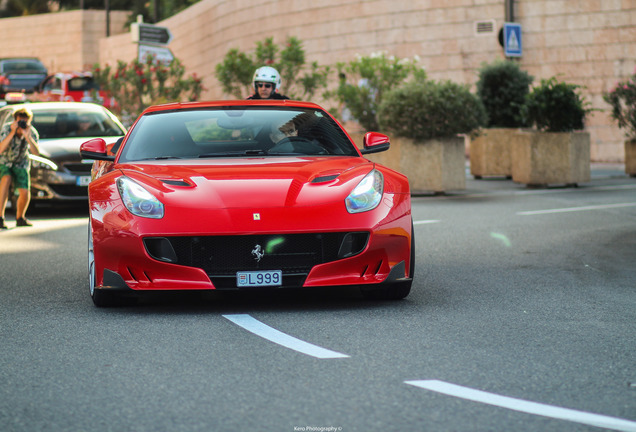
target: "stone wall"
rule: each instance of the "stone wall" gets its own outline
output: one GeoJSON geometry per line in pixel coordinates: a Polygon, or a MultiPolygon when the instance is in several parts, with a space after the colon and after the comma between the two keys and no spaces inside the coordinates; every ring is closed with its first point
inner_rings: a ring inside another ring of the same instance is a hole
{"type": "MultiPolygon", "coordinates": [[[[106,37],[106,17],[104,11],[77,10],[73,11],[2,19],[0,35],[0,57],[10,57],[29,56],[38,57],[51,72],[81,70],[85,70],[99,61],[99,39],[106,37]]],[[[110,22],[111,34],[120,34],[126,31],[125,26],[129,13],[121,11],[111,11],[110,16],[110,22]]]]}
{"type": "MultiPolygon", "coordinates": [[[[474,85],[480,65],[504,56],[497,37],[505,18],[505,0],[324,0],[320,2],[301,0],[203,0],[183,12],[160,23],[170,29],[175,38],[168,48],[186,65],[188,72],[201,76],[207,89],[205,99],[225,98],[214,75],[215,66],[230,48],[252,51],[256,42],[271,36],[280,45],[291,35],[303,41],[307,59],[325,65],[352,59],[357,54],[365,55],[382,50],[399,57],[418,57],[432,79],[447,79],[474,85]],[[477,23],[483,23],[486,31],[477,32],[477,23]]],[[[632,74],[636,65],[636,3],[632,0],[515,0],[514,17],[523,27],[523,57],[519,60],[522,67],[535,77],[535,81],[555,75],[568,82],[585,86],[584,92],[596,110],[585,125],[592,135],[592,160],[623,161],[623,134],[609,119],[602,93],[632,74]]],[[[76,14],[104,14],[89,10],[2,20],[10,23],[14,20],[35,20],[16,42],[29,41],[29,52],[39,57],[52,69],[75,69],[94,62],[95,54],[100,63],[114,64],[119,60],[131,61],[138,51],[128,32],[102,39],[96,44],[80,34],[90,29],[69,21],[76,14]]],[[[4,30],[0,39],[0,55],[16,55],[20,50],[7,48],[4,30]]],[[[101,24],[95,23],[90,30],[98,29],[101,24]]]]}

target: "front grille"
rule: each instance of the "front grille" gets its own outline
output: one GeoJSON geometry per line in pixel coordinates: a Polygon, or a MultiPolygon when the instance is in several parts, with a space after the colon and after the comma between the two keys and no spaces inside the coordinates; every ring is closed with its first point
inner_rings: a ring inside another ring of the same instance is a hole
{"type": "MultiPolygon", "coordinates": [[[[200,268],[204,270],[218,288],[236,287],[236,275],[237,271],[281,270],[283,274],[283,286],[301,286],[310,270],[316,265],[333,261],[342,258],[341,246],[348,233],[322,233],[266,235],[222,236],[183,236],[159,238],[145,238],[144,242],[150,255],[157,259],[181,265],[200,268]],[[159,246],[163,239],[167,240],[174,251],[174,255],[167,259],[159,246]]],[[[368,233],[356,233],[356,235],[368,238],[368,233]]]]}
{"type": "Polygon", "coordinates": [[[80,186],[64,184],[49,184],[49,187],[58,195],[68,197],[88,197],[88,190],[87,186],[80,186]]]}
{"type": "Polygon", "coordinates": [[[72,162],[74,163],[67,163],[61,164],[65,169],[72,174],[77,175],[85,175],[91,173],[92,163],[72,162]]]}

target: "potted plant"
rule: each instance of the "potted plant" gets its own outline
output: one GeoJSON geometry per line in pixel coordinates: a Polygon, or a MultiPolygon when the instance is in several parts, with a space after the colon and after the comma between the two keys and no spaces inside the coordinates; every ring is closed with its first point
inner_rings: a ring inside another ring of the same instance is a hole
{"type": "Polygon", "coordinates": [[[426,79],[426,71],[418,65],[419,58],[399,58],[388,55],[384,52],[376,52],[366,56],[358,56],[348,63],[337,62],[339,81],[338,87],[333,92],[327,92],[326,96],[337,101],[340,107],[339,112],[335,114],[344,121],[355,120],[364,131],[375,131],[379,129],[378,108],[381,104],[384,96],[388,92],[409,80],[422,81],[426,79]]]}
{"type": "Polygon", "coordinates": [[[403,85],[385,94],[384,99],[379,108],[378,115],[381,128],[393,134],[391,151],[377,157],[386,157],[382,162],[408,176],[412,191],[442,193],[447,191],[465,189],[465,137],[460,134],[467,134],[485,124],[486,112],[479,98],[470,92],[467,86],[454,83],[450,81],[414,81],[403,85]]]}
{"type": "Polygon", "coordinates": [[[511,152],[512,143],[519,128],[527,126],[527,121],[522,114],[522,110],[529,92],[533,77],[521,69],[516,61],[506,60],[498,60],[492,63],[482,65],[476,85],[477,93],[485,108],[488,116],[486,127],[470,139],[469,153],[471,174],[477,179],[487,176],[504,176],[508,178],[512,176],[511,152]]]}
{"type": "Polygon", "coordinates": [[[575,186],[579,183],[589,181],[590,177],[590,134],[584,131],[584,121],[590,110],[586,101],[579,93],[580,86],[559,81],[554,77],[544,80],[529,93],[523,113],[535,129],[518,132],[520,140],[514,142],[512,149],[512,175],[513,181],[531,186],[546,186],[550,184],[564,184],[568,186],[575,186]]]}
{"type": "Polygon", "coordinates": [[[636,71],[633,76],[625,81],[617,83],[614,89],[609,92],[603,94],[604,99],[612,108],[611,116],[617,123],[620,128],[625,130],[626,139],[624,143],[625,149],[625,169],[626,173],[633,177],[636,177],[636,71]]]}

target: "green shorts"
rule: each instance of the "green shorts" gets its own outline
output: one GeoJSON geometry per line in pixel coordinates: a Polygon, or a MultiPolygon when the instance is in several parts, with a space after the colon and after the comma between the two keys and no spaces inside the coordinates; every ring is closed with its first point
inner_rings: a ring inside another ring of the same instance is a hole
{"type": "Polygon", "coordinates": [[[9,167],[5,165],[0,165],[0,178],[9,175],[11,176],[14,184],[14,189],[30,189],[30,179],[29,170],[24,168],[14,167],[9,167]]]}

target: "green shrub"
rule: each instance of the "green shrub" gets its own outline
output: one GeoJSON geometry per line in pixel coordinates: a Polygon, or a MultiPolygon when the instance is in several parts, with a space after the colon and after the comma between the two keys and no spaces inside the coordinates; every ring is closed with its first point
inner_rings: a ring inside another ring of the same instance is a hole
{"type": "Polygon", "coordinates": [[[393,56],[388,56],[383,51],[366,56],[360,56],[346,64],[341,62],[337,64],[340,80],[338,88],[334,91],[327,94],[327,97],[334,98],[351,112],[352,117],[357,120],[364,129],[368,131],[378,130],[379,124],[377,115],[378,109],[382,102],[384,96],[387,92],[411,78],[417,81],[426,79],[426,73],[421,67],[417,66],[418,59],[400,59],[393,56]]]}
{"type": "Polygon", "coordinates": [[[606,102],[611,105],[612,109],[611,116],[617,123],[620,129],[625,129],[626,138],[631,139],[636,139],[636,73],[630,78],[625,81],[617,83],[614,89],[609,92],[604,93],[603,97],[606,102]]]}
{"type": "Polygon", "coordinates": [[[446,137],[468,133],[483,126],[487,119],[485,108],[477,96],[471,93],[466,85],[457,84],[450,81],[416,81],[401,86],[387,93],[380,107],[379,116],[381,129],[391,132],[398,136],[421,140],[446,137]]]}
{"type": "Polygon", "coordinates": [[[190,101],[197,101],[205,89],[202,83],[202,79],[195,74],[186,77],[186,69],[179,60],[175,58],[168,64],[159,63],[155,57],[147,56],[143,63],[136,59],[128,63],[119,59],[115,68],[108,65],[102,66],[95,64],[92,69],[94,79],[107,94],[115,99],[117,104],[110,109],[123,120],[126,125],[130,124],[148,106],[171,102],[190,101]]]}
{"type": "Polygon", "coordinates": [[[288,37],[282,50],[270,37],[262,41],[257,41],[255,51],[249,55],[233,48],[227,52],[222,62],[216,65],[215,75],[221,84],[224,92],[238,99],[243,99],[255,92],[252,81],[255,71],[262,66],[271,66],[277,69],[281,77],[282,83],[282,88],[279,92],[293,99],[302,100],[311,100],[318,91],[327,87],[330,70],[328,66],[319,66],[316,61],[306,65],[305,53],[301,40],[295,37],[288,37]]]}
{"type": "Polygon", "coordinates": [[[569,132],[583,129],[585,119],[590,110],[584,97],[578,93],[580,86],[559,81],[553,78],[541,80],[541,84],[533,89],[528,96],[525,110],[525,114],[530,124],[535,125],[538,130],[550,132],[569,132]]]}
{"type": "Polygon", "coordinates": [[[499,60],[489,64],[485,64],[481,67],[477,84],[477,93],[488,113],[488,127],[502,127],[513,128],[526,126],[522,113],[533,78],[525,71],[521,70],[517,62],[503,60],[499,60]]]}

